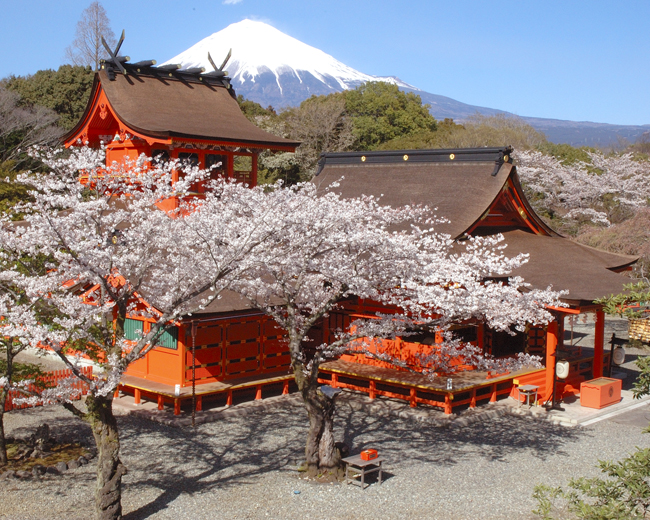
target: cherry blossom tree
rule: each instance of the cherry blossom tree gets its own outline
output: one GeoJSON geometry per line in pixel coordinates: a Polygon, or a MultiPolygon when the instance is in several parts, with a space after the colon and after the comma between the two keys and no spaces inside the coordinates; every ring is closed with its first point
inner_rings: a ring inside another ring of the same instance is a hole
{"type": "Polygon", "coordinates": [[[4,426],[4,418],[5,408],[9,395],[9,391],[17,381],[32,378],[40,372],[39,367],[29,363],[20,363],[16,361],[17,356],[28,347],[30,343],[21,340],[22,327],[14,327],[13,323],[23,323],[34,315],[36,310],[33,306],[39,302],[30,302],[22,293],[19,287],[15,284],[13,278],[17,275],[12,265],[8,270],[6,265],[2,265],[0,273],[0,313],[1,319],[0,324],[3,328],[3,334],[0,338],[0,467],[8,463],[7,449],[4,426]]]}
{"type": "Polygon", "coordinates": [[[515,154],[519,174],[528,189],[542,196],[532,198],[539,208],[556,212],[568,219],[582,219],[605,225],[610,225],[611,216],[608,207],[612,202],[632,210],[648,205],[650,197],[650,162],[635,160],[632,154],[611,155],[607,156],[600,152],[588,152],[592,164],[580,162],[566,165],[554,157],[535,151],[519,151],[515,154]]]}
{"type": "Polygon", "coordinates": [[[264,196],[263,190],[251,190],[241,185],[223,185],[226,189],[215,188],[214,197],[220,197],[229,210],[212,217],[209,236],[199,237],[188,234],[183,211],[170,213],[159,210],[155,204],[170,197],[182,197],[205,173],[185,167],[185,179],[172,185],[172,165],[155,167],[145,158],[105,168],[104,151],[83,147],[71,150],[69,158],[63,151],[44,151],[38,156],[51,169],[47,174],[24,174],[19,181],[34,187],[31,193],[33,201],[17,206],[16,211],[25,214],[25,222],[15,225],[7,215],[0,228],[0,247],[5,266],[18,265],[29,268],[24,259],[45,258],[45,270],[6,270],[2,275],[16,285],[27,300],[23,309],[6,315],[4,334],[10,333],[31,346],[46,346],[55,351],[74,373],[74,377],[25,400],[35,403],[60,403],[91,426],[99,452],[95,498],[98,519],[121,518],[121,479],[126,470],[119,457],[119,431],[112,410],[112,397],[123,373],[130,364],[154,348],[160,334],[194,309],[215,297],[248,267],[247,259],[253,250],[269,238],[268,228],[258,221],[251,222],[245,208],[264,196]],[[126,317],[139,314],[153,321],[149,331],[134,341],[127,341],[123,335],[126,317]],[[99,364],[105,372],[97,380],[83,375],[76,363],[67,356],[71,351],[84,354],[99,364]],[[74,383],[81,378],[89,388],[84,411],[73,404],[79,392],[74,383]],[[47,306],[48,320],[34,313],[35,301],[47,306]]]}
{"type": "MultiPolygon", "coordinates": [[[[332,191],[322,193],[312,184],[302,184],[289,189],[276,189],[267,194],[261,206],[253,208],[281,230],[271,248],[258,251],[257,266],[234,281],[232,287],[275,320],[287,333],[293,373],[309,416],[309,430],[306,443],[306,465],[310,475],[328,474],[336,478],[340,464],[340,455],[335,445],[333,428],[334,400],[319,390],[318,375],[320,363],[345,353],[361,351],[376,356],[367,347],[372,338],[390,337],[412,328],[445,329],[456,320],[477,318],[500,330],[529,323],[542,323],[552,319],[543,304],[557,304],[557,294],[550,291],[528,291],[521,279],[511,278],[508,282],[488,281],[487,277],[503,277],[527,260],[524,255],[507,259],[497,238],[474,238],[457,245],[449,236],[435,233],[428,209],[420,207],[389,208],[370,196],[344,200],[332,191]],[[337,331],[332,339],[319,345],[309,341],[310,334],[323,318],[351,297],[372,300],[402,310],[353,322],[349,329],[337,331]]],[[[211,218],[205,215],[218,215],[223,209],[223,201],[208,199],[199,212],[184,221],[200,235],[206,235],[211,218]]],[[[485,369],[503,367],[503,361],[485,359],[466,346],[450,340],[444,348],[451,357],[473,357],[485,369]]],[[[524,357],[510,362],[511,368],[536,362],[524,357]]],[[[400,364],[399,360],[383,356],[385,360],[400,364]]],[[[430,363],[441,361],[431,356],[430,363]]]]}
{"type": "MultiPolygon", "coordinates": [[[[120,518],[121,478],[125,469],[119,457],[119,432],[112,411],[112,395],[128,365],[151,350],[163,331],[197,308],[205,306],[225,289],[236,290],[273,318],[287,332],[293,372],[308,413],[310,425],[306,445],[306,461],[311,473],[337,472],[340,463],[333,432],[334,401],[317,389],[319,364],[351,350],[371,353],[366,344],[374,338],[388,337],[416,327],[443,330],[455,320],[479,318],[498,329],[550,320],[544,304],[557,304],[557,293],[529,290],[520,278],[503,281],[526,257],[507,258],[497,238],[477,238],[458,243],[434,231],[436,221],[424,207],[388,208],[369,196],[346,200],[331,191],[319,191],[312,183],[291,187],[253,188],[215,180],[202,200],[184,197],[189,188],[205,174],[185,167],[186,177],[172,186],[172,166],[156,168],[146,159],[105,168],[103,151],[79,148],[66,157],[57,152],[41,154],[51,173],[24,175],[19,181],[34,186],[33,201],[15,208],[25,214],[25,225],[13,225],[7,217],[0,229],[0,247],[8,263],[41,256],[47,259],[45,272],[10,273],[30,301],[42,301],[52,310],[47,321],[29,314],[12,318],[17,334],[33,345],[49,345],[90,388],[85,412],[72,404],[75,390],[69,381],[32,399],[60,403],[91,426],[99,449],[96,507],[99,518],[120,518]],[[366,298],[399,310],[356,322],[348,330],[335,331],[331,340],[317,346],[308,340],[319,321],[349,298],[366,298]],[[86,378],[66,355],[70,348],[84,353],[102,365],[105,375],[96,381],[86,378]],[[139,313],[153,321],[148,332],[132,343],[124,338],[125,317],[139,313]],[[167,213],[156,209],[156,203],[171,196],[184,201],[177,212],[167,213]]],[[[475,355],[464,346],[450,341],[447,347],[456,356],[475,355]]],[[[502,366],[500,361],[482,360],[482,367],[502,366]]],[[[513,366],[533,360],[514,360],[513,366]]]]}

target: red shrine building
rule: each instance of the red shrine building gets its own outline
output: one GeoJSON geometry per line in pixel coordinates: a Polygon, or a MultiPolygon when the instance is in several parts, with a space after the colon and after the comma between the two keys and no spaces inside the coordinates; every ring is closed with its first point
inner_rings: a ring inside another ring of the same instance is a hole
{"type": "MultiPolygon", "coordinates": [[[[262,151],[294,151],[299,143],[270,134],[251,123],[241,111],[228,78],[220,70],[205,75],[202,70],[179,71],[176,66],[155,67],[153,61],[136,63],[106,61],[95,77],[89,101],[81,121],[63,137],[66,147],[87,143],[93,148],[105,143],[107,164],[137,159],[141,154],[160,159],[175,159],[203,168],[215,166],[213,174],[256,186],[258,157],[262,151]]],[[[156,398],[162,408],[164,401],[173,401],[177,412],[192,383],[191,341],[195,347],[195,381],[199,388],[199,404],[203,394],[224,393],[231,402],[233,390],[252,388],[261,396],[261,385],[278,386],[286,392],[292,376],[288,374],[289,355],[280,330],[260,312],[251,309],[247,301],[233,293],[228,293],[163,334],[156,347],[143,358],[131,365],[123,379],[123,388],[135,394],[137,402],[143,396],[156,398]]],[[[136,316],[125,321],[126,339],[135,339],[150,326],[147,320],[136,316]]],[[[169,199],[160,205],[162,210],[177,207],[178,200],[169,199]]],[[[197,186],[196,195],[200,196],[203,187],[197,186]]],[[[177,179],[182,173],[181,169],[173,174],[177,179]]]]}
{"type": "MultiPolygon", "coordinates": [[[[604,350],[604,312],[594,301],[608,295],[621,293],[630,279],[618,273],[630,268],[637,258],[605,252],[576,243],[555,232],[535,213],[526,198],[511,156],[512,147],[496,148],[364,152],[324,154],[314,182],[324,188],[335,182],[340,183],[339,191],[345,196],[372,195],[378,197],[387,205],[424,204],[436,209],[437,216],[448,220],[436,229],[460,241],[469,236],[503,235],[507,256],[529,253],[529,261],[512,274],[522,276],[533,288],[569,291],[562,299],[569,307],[552,309],[556,320],[544,327],[528,327],[525,332],[513,335],[491,330],[482,323],[457,324],[456,334],[494,356],[503,357],[522,352],[543,357],[545,368],[510,374],[484,374],[469,370],[457,373],[452,377],[451,392],[446,386],[446,376],[433,383],[423,376],[406,372],[401,375],[394,367],[359,354],[323,364],[323,381],[375,395],[383,395],[410,400],[412,405],[424,403],[442,408],[449,414],[457,406],[474,406],[481,400],[495,401],[499,395],[511,395],[518,398],[518,385],[530,384],[537,387],[535,399],[544,402],[579,393],[582,381],[611,374],[611,353],[604,350]],[[592,348],[573,347],[565,338],[565,318],[595,312],[595,340],[592,348]],[[556,373],[556,362],[562,362],[565,373],[560,380],[556,373]]],[[[401,359],[416,370],[421,369],[417,355],[434,347],[439,338],[420,335],[401,340],[377,342],[376,348],[401,359]]],[[[355,301],[348,310],[357,315],[373,316],[377,310],[367,303],[355,301]]]]}
{"type": "MultiPolygon", "coordinates": [[[[601,307],[592,303],[598,298],[622,291],[626,278],[620,274],[637,259],[600,251],[570,241],[549,228],[533,211],[522,190],[509,147],[472,149],[337,153],[324,155],[314,181],[323,188],[336,181],[343,196],[376,195],[389,205],[426,204],[437,209],[437,215],[449,220],[438,229],[461,241],[465,236],[503,233],[509,256],[529,252],[531,260],[516,273],[534,287],[569,290],[564,299],[569,307],[554,309],[556,320],[543,328],[535,326],[513,336],[491,330],[480,323],[458,323],[457,334],[496,357],[525,352],[543,357],[546,367],[512,374],[490,374],[469,370],[453,374],[450,389],[446,377],[433,380],[360,355],[348,356],[322,365],[322,382],[364,392],[372,397],[383,395],[437,407],[450,414],[458,406],[470,406],[509,395],[516,397],[519,384],[536,385],[535,399],[542,403],[578,391],[583,380],[610,373],[610,353],[604,350],[604,317],[601,307]],[[565,318],[588,312],[596,312],[594,348],[576,349],[564,340],[565,318]],[[568,376],[558,381],[555,364],[562,359],[570,365],[568,376]]],[[[115,57],[96,74],[88,106],[81,120],[64,138],[66,147],[88,142],[92,146],[106,145],[107,163],[145,156],[183,160],[204,168],[219,165],[213,173],[255,186],[257,182],[257,156],[263,151],[294,151],[300,143],[275,136],[255,126],[242,114],[224,71],[203,74],[202,69],[181,71],[175,66],[154,67],[154,62],[129,63],[115,57]]],[[[235,396],[253,394],[258,399],[270,393],[287,393],[293,377],[289,370],[290,361],[282,330],[237,293],[227,293],[164,334],[155,349],[128,368],[120,389],[134,394],[136,403],[143,397],[156,399],[161,410],[165,403],[173,403],[175,413],[180,413],[182,402],[189,402],[191,383],[196,383],[197,409],[201,409],[203,397],[222,398],[230,405],[235,396]],[[191,353],[192,344],[196,352],[193,366],[191,353]]],[[[434,347],[439,338],[424,335],[376,343],[376,348],[399,357],[418,370],[417,353],[434,347]]],[[[330,315],[315,334],[326,340],[330,330],[344,326],[355,316],[372,316],[378,310],[370,303],[352,299],[344,308],[330,315]]],[[[124,324],[127,339],[134,339],[149,328],[148,320],[135,316],[124,324]]],[[[164,203],[172,209],[177,201],[169,200],[164,203]]]]}

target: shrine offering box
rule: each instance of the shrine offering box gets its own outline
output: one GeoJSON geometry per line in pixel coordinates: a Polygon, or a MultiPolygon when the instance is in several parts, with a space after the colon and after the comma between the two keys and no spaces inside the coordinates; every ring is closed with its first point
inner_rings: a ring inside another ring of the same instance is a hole
{"type": "Polygon", "coordinates": [[[600,409],[619,402],[621,398],[622,381],[618,379],[606,378],[602,377],[588,381],[582,382],[580,388],[580,400],[581,406],[586,407],[600,409]]]}
{"type": "Polygon", "coordinates": [[[378,453],[377,450],[371,449],[366,449],[368,450],[363,450],[360,454],[361,459],[366,461],[374,459],[378,457],[378,453]]]}

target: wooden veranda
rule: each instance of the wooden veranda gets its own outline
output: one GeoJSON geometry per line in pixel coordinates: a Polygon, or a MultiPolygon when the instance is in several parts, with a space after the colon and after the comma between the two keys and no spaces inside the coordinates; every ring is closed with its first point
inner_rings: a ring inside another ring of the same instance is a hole
{"type": "MultiPolygon", "coordinates": [[[[548,400],[552,391],[552,378],[547,389],[547,376],[548,372],[546,368],[525,369],[503,374],[492,374],[488,372],[473,370],[464,371],[441,377],[430,378],[423,374],[347,361],[337,360],[321,364],[319,382],[338,388],[343,388],[365,393],[372,399],[381,396],[408,401],[412,407],[422,404],[442,409],[446,414],[450,414],[460,408],[473,408],[483,402],[495,402],[500,398],[512,397],[519,400],[518,385],[531,384],[539,387],[535,401],[541,404],[548,400]],[[451,389],[447,388],[448,380],[451,380],[451,389]]],[[[555,386],[555,396],[558,401],[568,396],[579,394],[580,383],[595,376],[599,371],[594,369],[595,355],[590,349],[571,358],[569,377],[563,380],[557,380],[555,386]]],[[[609,363],[610,352],[605,352],[604,356],[605,366],[609,363]]]]}
{"type": "MultiPolygon", "coordinates": [[[[259,400],[266,396],[288,394],[295,389],[294,376],[283,369],[281,372],[257,375],[196,385],[196,411],[202,411],[204,400],[225,400],[225,406],[233,405],[233,398],[239,393],[254,393],[254,399],[259,400]]],[[[192,387],[180,387],[177,394],[174,385],[165,384],[129,375],[124,375],[117,390],[133,395],[135,404],[140,404],[142,398],[150,399],[157,402],[158,410],[163,410],[165,403],[173,404],[174,414],[178,416],[181,412],[181,405],[189,401],[191,408],[192,394],[192,387]]]]}

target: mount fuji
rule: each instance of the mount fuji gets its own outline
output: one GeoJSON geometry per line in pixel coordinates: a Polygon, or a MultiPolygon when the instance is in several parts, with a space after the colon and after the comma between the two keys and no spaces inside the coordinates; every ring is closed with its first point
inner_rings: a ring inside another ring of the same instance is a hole
{"type": "Polygon", "coordinates": [[[164,64],[180,64],[182,69],[202,66],[208,71],[214,70],[207,57],[209,51],[216,64],[221,61],[232,47],[233,54],[226,67],[236,92],[265,106],[270,105],[279,108],[296,105],[312,95],[323,95],[354,88],[368,81],[386,81],[408,90],[420,90],[394,77],[377,77],[360,72],[344,64],[324,52],[287,35],[265,23],[245,19],[209,36],[164,64]]]}
{"type": "MultiPolygon", "coordinates": [[[[484,115],[510,114],[502,110],[466,104],[451,98],[426,92],[396,77],[373,76],[356,70],[344,64],[328,54],[287,35],[265,23],[245,19],[207,37],[163,64],[179,64],[182,69],[204,67],[207,72],[214,69],[208,60],[208,51],[216,64],[220,64],[232,47],[232,58],[225,67],[237,93],[264,106],[272,106],[279,109],[296,105],[313,95],[324,95],[354,88],[368,81],[383,81],[397,85],[402,90],[418,94],[424,102],[429,104],[432,115],[438,119],[451,118],[457,121],[462,121],[477,113],[484,115]]],[[[638,126],[629,126],[528,117],[521,117],[526,122],[545,134],[552,142],[564,142],[575,145],[605,145],[614,143],[620,138],[633,141],[650,130],[650,125],[638,126]]]]}

